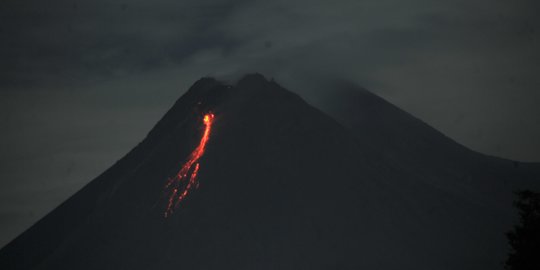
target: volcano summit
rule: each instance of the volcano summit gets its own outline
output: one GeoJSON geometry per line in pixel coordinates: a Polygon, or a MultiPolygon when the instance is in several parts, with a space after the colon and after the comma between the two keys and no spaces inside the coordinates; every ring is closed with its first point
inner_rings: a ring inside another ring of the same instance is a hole
{"type": "Polygon", "coordinates": [[[413,117],[370,93],[357,91],[340,107],[346,111],[330,110],[326,114],[303,101],[300,97],[258,74],[246,76],[234,85],[227,85],[210,78],[199,79],[174,105],[149,133],[146,138],[123,158],[0,251],[0,269],[356,269],[501,269],[507,250],[505,232],[510,229],[516,218],[512,208],[512,191],[519,188],[538,188],[539,165],[522,163],[518,167],[511,161],[485,156],[462,147],[413,117]],[[356,115],[355,119],[345,119],[344,115],[356,115]]]}

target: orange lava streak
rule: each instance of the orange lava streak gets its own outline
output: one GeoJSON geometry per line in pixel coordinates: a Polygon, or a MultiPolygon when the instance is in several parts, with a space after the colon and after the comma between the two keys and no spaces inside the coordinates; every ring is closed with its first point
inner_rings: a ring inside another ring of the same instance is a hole
{"type": "Polygon", "coordinates": [[[165,186],[166,193],[170,193],[167,206],[164,216],[166,217],[170,216],[179,204],[188,194],[193,187],[199,187],[196,179],[199,169],[199,164],[198,162],[204,153],[206,145],[210,135],[212,125],[214,118],[214,114],[210,113],[204,115],[203,121],[205,128],[203,135],[198,146],[189,156],[188,160],[173,178],[169,178],[165,186]],[[183,183],[187,180],[186,184],[183,183]],[[189,174],[190,170],[192,174],[189,174]]]}

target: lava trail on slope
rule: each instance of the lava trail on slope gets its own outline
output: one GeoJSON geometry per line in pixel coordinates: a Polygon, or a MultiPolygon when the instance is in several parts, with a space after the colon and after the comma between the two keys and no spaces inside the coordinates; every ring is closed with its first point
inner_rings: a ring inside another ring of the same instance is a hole
{"type": "Polygon", "coordinates": [[[188,157],[188,159],[174,177],[169,178],[165,186],[165,191],[169,196],[167,206],[164,215],[166,217],[170,216],[183,199],[185,198],[193,187],[198,188],[197,175],[200,167],[199,160],[203,155],[210,135],[214,117],[214,113],[208,113],[203,116],[203,121],[205,128],[199,144],[188,157]]]}

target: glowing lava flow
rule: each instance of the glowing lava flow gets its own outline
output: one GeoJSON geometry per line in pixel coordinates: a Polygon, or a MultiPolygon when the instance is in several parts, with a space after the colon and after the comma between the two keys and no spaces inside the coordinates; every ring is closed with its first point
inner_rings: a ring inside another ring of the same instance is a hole
{"type": "Polygon", "coordinates": [[[210,113],[204,115],[203,121],[205,128],[203,135],[198,146],[190,155],[187,161],[173,178],[169,178],[165,186],[166,193],[170,194],[169,197],[167,207],[164,216],[166,217],[170,216],[179,204],[188,194],[193,187],[198,187],[198,183],[196,181],[197,174],[199,170],[199,160],[204,153],[206,145],[210,135],[212,125],[214,118],[214,114],[210,113]],[[187,181],[187,183],[183,182],[187,181]]]}

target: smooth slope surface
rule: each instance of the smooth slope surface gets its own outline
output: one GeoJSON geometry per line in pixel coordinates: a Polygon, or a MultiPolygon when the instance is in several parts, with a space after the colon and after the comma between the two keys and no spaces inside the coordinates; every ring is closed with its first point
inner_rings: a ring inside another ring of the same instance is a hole
{"type": "MultiPolygon", "coordinates": [[[[389,132],[346,127],[304,102],[301,98],[259,75],[248,75],[233,86],[224,85],[212,79],[201,79],[178,101],[140,144],[108,170],[0,251],[0,269],[378,269],[495,269],[505,259],[504,231],[512,221],[511,206],[497,200],[510,198],[512,186],[492,185],[492,179],[476,178],[485,174],[472,174],[465,181],[460,163],[450,164],[448,170],[419,169],[419,162],[441,148],[441,160],[447,153],[446,146],[437,138],[428,142],[430,151],[411,154],[417,146],[398,141],[390,145],[382,135],[389,132]],[[166,180],[176,173],[198,142],[202,131],[202,116],[209,111],[215,114],[214,125],[204,156],[200,158],[199,188],[193,190],[171,217],[163,218],[167,201],[163,193],[166,180]],[[417,160],[402,164],[408,155],[417,160]]],[[[529,175],[519,175],[518,185],[530,185],[529,175]]],[[[470,155],[464,150],[459,150],[451,160],[470,155]]],[[[414,141],[417,130],[402,130],[414,141]]],[[[443,160],[424,165],[445,167],[443,160]]],[[[386,124],[376,127],[366,125],[366,129],[390,128],[386,124]]]]}

